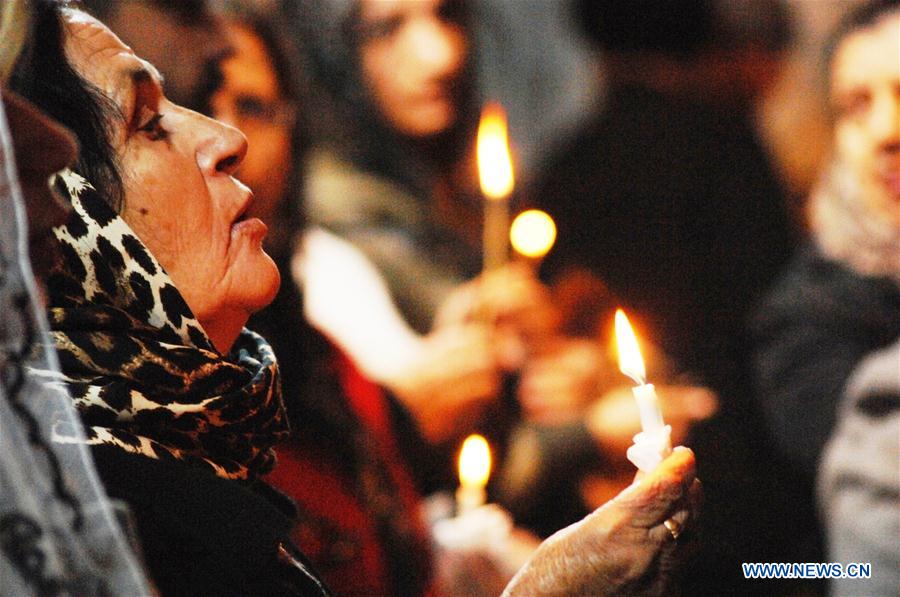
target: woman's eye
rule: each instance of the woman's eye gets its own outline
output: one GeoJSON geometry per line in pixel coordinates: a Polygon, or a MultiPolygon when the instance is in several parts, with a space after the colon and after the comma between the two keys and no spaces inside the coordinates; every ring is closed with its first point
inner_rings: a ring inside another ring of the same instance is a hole
{"type": "Polygon", "coordinates": [[[836,112],[840,118],[859,118],[868,110],[872,100],[871,95],[865,91],[857,91],[844,95],[838,98],[836,102],[836,112]]]}
{"type": "Polygon", "coordinates": [[[272,118],[274,110],[261,99],[253,96],[243,95],[238,97],[235,103],[236,112],[240,118],[245,119],[267,120],[272,118]]]}
{"type": "Polygon", "coordinates": [[[161,123],[163,115],[147,108],[143,108],[140,123],[136,130],[146,134],[153,141],[161,140],[167,138],[168,132],[162,127],[161,123]]]}

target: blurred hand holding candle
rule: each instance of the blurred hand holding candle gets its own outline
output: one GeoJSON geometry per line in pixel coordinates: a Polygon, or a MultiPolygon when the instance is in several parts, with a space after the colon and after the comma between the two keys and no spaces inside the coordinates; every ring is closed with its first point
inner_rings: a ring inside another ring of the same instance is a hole
{"type": "Polygon", "coordinates": [[[666,457],[671,453],[671,427],[664,424],[654,386],[646,382],[645,368],[636,337],[624,312],[620,308],[615,315],[616,338],[619,356],[619,366],[622,373],[634,380],[638,385],[632,390],[638,406],[642,429],[634,438],[634,443],[627,451],[628,459],[643,472],[650,472],[666,457]]]}
{"type": "Polygon", "coordinates": [[[485,197],[483,231],[483,271],[490,271],[503,265],[508,259],[508,245],[507,238],[509,222],[508,208],[508,199],[514,187],[514,176],[509,148],[506,116],[502,107],[497,103],[488,103],[483,109],[478,130],[476,148],[480,186],[485,197]]]}
{"type": "Polygon", "coordinates": [[[456,516],[437,520],[432,528],[437,548],[438,575],[446,595],[495,595],[527,560],[539,542],[535,537],[514,527],[512,517],[502,508],[494,504],[486,504],[485,487],[489,478],[491,466],[490,448],[485,438],[479,435],[471,435],[464,441],[459,458],[459,471],[460,485],[456,493],[456,516]]]}

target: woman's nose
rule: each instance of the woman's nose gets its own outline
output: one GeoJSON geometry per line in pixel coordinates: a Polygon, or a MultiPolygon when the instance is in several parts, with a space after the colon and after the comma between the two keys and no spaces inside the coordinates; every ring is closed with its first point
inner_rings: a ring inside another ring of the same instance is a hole
{"type": "Polygon", "coordinates": [[[456,74],[462,65],[465,52],[465,42],[461,33],[454,27],[435,18],[431,18],[424,21],[412,30],[412,48],[422,71],[434,78],[450,77],[456,74]]]}
{"type": "Polygon", "coordinates": [[[210,175],[221,173],[229,175],[234,174],[246,154],[247,148],[246,136],[237,129],[221,122],[197,115],[204,119],[207,131],[197,150],[197,158],[198,164],[203,172],[210,175]]]}

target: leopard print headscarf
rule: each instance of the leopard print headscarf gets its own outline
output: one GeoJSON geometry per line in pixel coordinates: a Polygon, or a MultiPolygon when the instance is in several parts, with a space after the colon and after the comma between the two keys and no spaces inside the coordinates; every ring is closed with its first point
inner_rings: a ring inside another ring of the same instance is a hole
{"type": "Polygon", "coordinates": [[[156,459],[176,459],[211,468],[221,478],[254,479],[274,467],[273,445],[287,434],[287,421],[283,411],[278,370],[274,354],[264,339],[244,328],[229,355],[219,355],[168,275],[123,219],[116,214],[89,183],[73,172],[65,171],[57,177],[56,186],[70,197],[75,210],[66,225],[55,230],[62,258],[48,281],[48,318],[64,381],[84,422],[89,444],[109,444],[156,459]]]}

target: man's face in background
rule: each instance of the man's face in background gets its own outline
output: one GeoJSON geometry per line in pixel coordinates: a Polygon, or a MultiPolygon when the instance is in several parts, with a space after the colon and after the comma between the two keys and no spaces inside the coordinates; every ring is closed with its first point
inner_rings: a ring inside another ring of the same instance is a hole
{"type": "Polygon", "coordinates": [[[900,11],[885,16],[871,26],[852,32],[842,40],[835,53],[831,66],[831,100],[835,110],[835,149],[838,159],[850,168],[861,186],[862,194],[870,209],[900,225],[900,11]]]}

